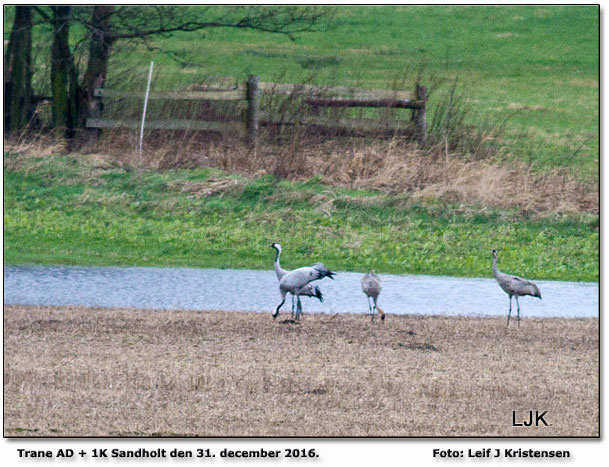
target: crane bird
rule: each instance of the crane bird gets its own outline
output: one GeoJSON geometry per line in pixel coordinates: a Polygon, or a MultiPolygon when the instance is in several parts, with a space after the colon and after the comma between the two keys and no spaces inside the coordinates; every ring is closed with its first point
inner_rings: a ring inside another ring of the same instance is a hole
{"type": "MultiPolygon", "coordinates": [[[[278,243],[274,243],[269,246],[276,250],[276,255],[274,265],[275,270],[277,277],[279,281],[290,272],[283,269],[280,264],[280,255],[282,251],[282,246],[278,243]]],[[[313,284],[309,284],[301,290],[300,295],[305,296],[317,298],[321,302],[323,302],[323,295],[319,287],[313,284]]],[[[294,315],[294,295],[292,295],[292,318],[294,315]]]]}
{"type": "Polygon", "coordinates": [[[512,297],[514,296],[517,304],[518,322],[518,328],[520,325],[520,310],[518,297],[528,295],[542,299],[541,294],[537,285],[530,281],[519,277],[503,273],[497,268],[497,252],[494,248],[492,251],[493,259],[493,274],[499,285],[508,295],[510,300],[507,322],[508,327],[512,308],[512,297]]]}
{"type": "Polygon", "coordinates": [[[282,299],[281,303],[277,306],[273,314],[273,318],[277,317],[280,309],[285,302],[285,297],[288,292],[297,297],[297,308],[295,318],[297,322],[302,311],[302,307],[300,299],[301,292],[312,282],[328,276],[331,280],[336,273],[330,271],[321,263],[316,263],[312,266],[308,267],[302,267],[289,272],[283,276],[279,282],[279,286],[282,299]]]}
{"type": "Polygon", "coordinates": [[[372,269],[372,271],[364,275],[361,280],[362,290],[367,297],[368,301],[369,309],[371,316],[371,320],[374,321],[375,312],[378,310],[381,316],[383,322],[385,318],[385,314],[381,308],[377,306],[377,299],[382,289],[380,277],[372,269]],[[370,300],[372,298],[374,306],[371,305],[370,300]]]}

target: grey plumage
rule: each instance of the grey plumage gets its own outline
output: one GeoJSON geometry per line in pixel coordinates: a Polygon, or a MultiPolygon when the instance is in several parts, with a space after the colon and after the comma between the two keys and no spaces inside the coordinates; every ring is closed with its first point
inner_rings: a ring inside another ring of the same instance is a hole
{"type": "Polygon", "coordinates": [[[317,263],[309,267],[302,267],[289,272],[282,277],[279,283],[280,292],[282,296],[282,301],[276,308],[272,318],[276,318],[280,309],[285,302],[285,297],[288,292],[297,297],[297,301],[296,320],[298,320],[302,310],[300,298],[306,288],[311,282],[328,277],[332,279],[335,274],[327,269],[322,263],[317,263]]]}
{"type": "Polygon", "coordinates": [[[509,326],[512,304],[512,297],[515,297],[517,305],[518,323],[518,328],[520,325],[520,310],[518,297],[528,295],[542,299],[541,294],[537,285],[530,281],[517,276],[506,274],[500,271],[497,266],[497,252],[494,248],[492,251],[493,259],[493,274],[499,285],[509,296],[509,308],[507,321],[507,325],[509,326]]]}
{"type": "Polygon", "coordinates": [[[381,315],[381,319],[383,322],[385,318],[385,314],[381,308],[377,306],[377,300],[382,288],[380,277],[373,270],[362,277],[361,282],[362,290],[367,297],[368,301],[369,309],[371,316],[371,320],[374,321],[375,312],[378,310],[381,315]],[[370,300],[372,298],[374,306],[371,305],[370,300]]]}
{"type": "MultiPolygon", "coordinates": [[[[274,265],[275,270],[277,277],[279,281],[287,274],[290,272],[282,268],[280,264],[280,255],[282,251],[282,246],[278,243],[274,243],[269,246],[276,250],[276,255],[274,265]]],[[[316,298],[321,302],[323,302],[323,295],[320,288],[313,284],[308,284],[301,290],[300,295],[305,296],[316,298]]],[[[294,315],[294,301],[295,295],[292,295],[292,318],[294,315]]]]}

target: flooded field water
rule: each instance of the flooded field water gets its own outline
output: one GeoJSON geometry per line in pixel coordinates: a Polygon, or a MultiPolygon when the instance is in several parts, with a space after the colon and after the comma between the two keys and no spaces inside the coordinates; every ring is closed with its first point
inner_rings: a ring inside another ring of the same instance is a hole
{"type": "MultiPolygon", "coordinates": [[[[100,307],[128,307],[154,309],[218,310],[272,312],[280,299],[275,271],[179,268],[32,266],[4,266],[4,303],[30,305],[80,305],[100,307]]],[[[492,278],[459,278],[436,276],[381,274],[383,288],[378,304],[388,314],[429,314],[475,316],[508,315],[508,297],[492,278]]],[[[541,290],[542,300],[530,297],[520,298],[522,317],[599,317],[599,288],[597,283],[583,283],[548,281],[536,281],[541,290]]],[[[339,272],[334,280],[325,279],[317,282],[324,294],[324,303],[310,298],[302,298],[304,313],[320,312],[332,314],[346,312],[368,312],[367,300],[360,287],[361,273],[339,272]]],[[[291,303],[289,297],[281,311],[290,313],[291,303]]]]}

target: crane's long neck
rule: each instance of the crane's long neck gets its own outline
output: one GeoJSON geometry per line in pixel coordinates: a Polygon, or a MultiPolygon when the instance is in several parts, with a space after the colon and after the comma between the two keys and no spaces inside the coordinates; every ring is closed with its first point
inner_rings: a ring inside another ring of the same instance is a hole
{"type": "Polygon", "coordinates": [[[493,258],[493,265],[492,267],[494,276],[497,277],[500,272],[498,269],[497,264],[497,258],[495,255],[493,258]]]}
{"type": "Polygon", "coordinates": [[[279,260],[280,256],[280,250],[276,249],[276,256],[274,264],[275,269],[278,279],[280,279],[288,272],[281,268],[279,260]]]}

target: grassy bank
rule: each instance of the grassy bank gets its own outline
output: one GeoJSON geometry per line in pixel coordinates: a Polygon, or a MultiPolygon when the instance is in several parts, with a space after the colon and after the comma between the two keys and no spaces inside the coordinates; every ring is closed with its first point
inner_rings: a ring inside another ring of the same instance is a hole
{"type": "MultiPolygon", "coordinates": [[[[284,247],[284,267],[292,268],[321,260],[331,269],[361,271],[373,268],[384,273],[415,273],[482,277],[491,275],[491,248],[499,248],[502,269],[532,278],[583,281],[598,281],[598,215],[585,209],[586,203],[594,204],[593,188],[591,201],[574,188],[572,200],[561,187],[542,198],[541,188],[555,190],[561,178],[542,180],[513,179],[510,171],[502,183],[496,166],[463,165],[459,170],[470,175],[440,188],[425,177],[420,188],[402,192],[401,183],[412,183],[411,165],[429,178],[432,165],[428,159],[396,160],[395,165],[385,169],[391,174],[384,179],[368,178],[356,171],[357,152],[350,163],[354,181],[339,182],[347,174],[345,154],[323,155],[325,161],[339,161],[326,171],[328,175],[289,181],[266,175],[231,174],[216,168],[204,167],[188,170],[135,170],[106,155],[39,155],[28,153],[5,153],[4,246],[6,264],[36,263],[41,264],[175,266],[271,269],[273,254],[267,245],[278,240],[284,247]],[[554,204],[554,210],[531,202],[545,199],[554,204]]],[[[456,167],[438,165],[438,173],[460,174],[456,167]]],[[[271,155],[252,162],[257,167],[274,164],[271,155]]],[[[368,161],[360,161],[361,170],[370,172],[368,161]]],[[[304,163],[319,170],[317,158],[304,163]]],[[[393,159],[383,152],[378,158],[385,161],[393,159]]]]}
{"type": "Polygon", "coordinates": [[[598,368],[598,319],[524,319],[520,328],[506,329],[504,318],[453,318],[414,316],[389,316],[385,323],[371,323],[367,317],[356,315],[307,315],[299,326],[259,313],[111,310],[6,306],[4,316],[4,434],[11,436],[470,436],[593,436],[599,434],[598,368]],[[512,427],[512,410],[526,414],[533,406],[547,411],[548,427],[512,427]]]}

